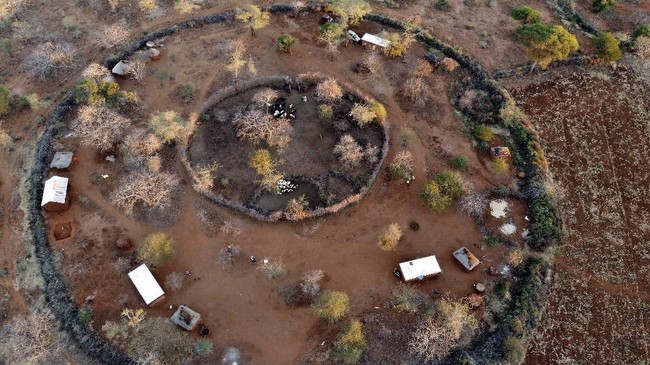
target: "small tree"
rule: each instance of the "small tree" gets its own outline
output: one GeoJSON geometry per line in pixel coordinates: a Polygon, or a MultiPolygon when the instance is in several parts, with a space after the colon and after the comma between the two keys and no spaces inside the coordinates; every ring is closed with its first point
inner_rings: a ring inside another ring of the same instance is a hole
{"type": "Polygon", "coordinates": [[[255,30],[263,28],[269,24],[270,17],[270,13],[261,10],[258,6],[252,5],[245,5],[242,7],[236,9],[235,18],[240,21],[248,25],[250,28],[252,36],[255,36],[255,30]]]}
{"type": "Polygon", "coordinates": [[[610,62],[614,62],[622,57],[622,52],[620,48],[620,41],[615,38],[612,33],[606,32],[600,32],[592,39],[592,43],[600,57],[602,57],[605,61],[610,62]]]}
{"type": "Polygon", "coordinates": [[[339,155],[339,159],[340,161],[346,169],[352,169],[358,166],[362,160],[364,156],[362,147],[357,143],[351,135],[347,134],[342,136],[337,144],[334,148],[334,153],[339,155]]]}
{"type": "Polygon", "coordinates": [[[325,104],[320,104],[318,107],[317,111],[318,115],[322,120],[326,120],[327,121],[332,119],[333,115],[333,110],[332,106],[325,104]]]}
{"type": "Polygon", "coordinates": [[[103,106],[84,106],[79,109],[77,118],[72,124],[73,129],[79,138],[81,144],[97,148],[103,150],[108,150],[120,138],[127,127],[131,124],[130,120],[111,110],[103,106]]]}
{"type": "Polygon", "coordinates": [[[316,96],[319,100],[330,103],[336,102],[338,100],[343,96],[343,90],[336,80],[332,78],[327,79],[322,81],[317,85],[316,90],[316,96]]]}
{"type": "Polygon", "coordinates": [[[243,113],[239,113],[233,118],[233,122],[237,127],[237,138],[249,140],[254,145],[258,145],[261,141],[265,141],[269,146],[281,149],[285,148],[291,140],[291,136],[293,132],[293,128],[287,118],[276,118],[257,109],[252,109],[243,113]]]}
{"type": "Polygon", "coordinates": [[[116,189],[111,196],[112,203],[125,210],[129,215],[137,204],[140,203],[147,207],[151,207],[164,208],[170,205],[172,197],[172,193],[179,185],[179,181],[177,177],[171,174],[162,172],[140,171],[136,171],[127,175],[121,180],[116,189]]]}
{"type": "Polygon", "coordinates": [[[389,174],[392,179],[401,180],[409,184],[413,179],[414,160],[412,154],[408,151],[399,151],[394,160],[389,166],[389,174]]]}
{"type": "Polygon", "coordinates": [[[72,44],[63,42],[59,43],[49,41],[42,43],[35,47],[33,52],[29,55],[26,61],[27,68],[42,80],[51,75],[55,75],[62,70],[72,67],[75,59],[76,49],[72,44]]]}
{"type": "Polygon", "coordinates": [[[292,35],[288,34],[281,34],[276,40],[276,44],[278,51],[286,53],[292,54],[292,47],[295,42],[295,38],[292,35]]]}
{"type": "Polygon", "coordinates": [[[355,103],[348,115],[354,120],[361,126],[363,126],[375,120],[377,116],[374,112],[368,105],[357,103],[355,103]]]}
{"type": "Polygon", "coordinates": [[[263,175],[267,175],[272,173],[275,169],[275,164],[272,160],[271,156],[268,150],[264,149],[259,149],[254,151],[251,155],[249,159],[249,166],[255,170],[258,174],[263,175]]]}
{"type": "Polygon", "coordinates": [[[614,7],[616,4],[616,0],[593,0],[592,6],[593,12],[598,13],[607,9],[614,7]]]}
{"type": "Polygon", "coordinates": [[[397,223],[393,223],[388,225],[384,231],[379,237],[379,245],[382,250],[387,251],[394,251],[397,247],[397,246],[403,235],[401,227],[397,223]]]}
{"type": "Polygon", "coordinates": [[[575,36],[567,31],[564,27],[557,25],[545,25],[537,23],[530,25],[524,25],[517,29],[517,34],[519,38],[528,48],[528,55],[534,62],[539,64],[544,70],[553,61],[566,59],[571,51],[575,51],[579,49],[579,44],[575,36]]]}
{"type": "Polygon", "coordinates": [[[383,49],[385,54],[390,57],[401,57],[405,56],[408,50],[415,40],[415,38],[412,33],[408,32],[400,33],[395,32],[393,33],[383,33],[382,37],[386,39],[390,42],[388,46],[383,49]]]}
{"type": "Polygon", "coordinates": [[[321,270],[310,270],[304,274],[300,282],[299,286],[301,291],[306,295],[310,297],[314,297],[319,294],[320,290],[320,286],[319,282],[324,278],[324,272],[321,270]]]}
{"type": "Polygon", "coordinates": [[[176,251],[176,241],[170,236],[163,232],[156,232],[145,237],[139,245],[137,249],[137,255],[138,259],[152,266],[158,266],[163,264],[173,257],[176,251]]]}
{"type": "Polygon", "coordinates": [[[245,44],[240,40],[237,40],[230,42],[227,48],[228,62],[225,67],[227,71],[231,73],[236,83],[243,71],[247,70],[250,75],[254,75],[258,73],[253,59],[250,55],[246,60],[245,51],[246,51],[245,44]]]}
{"type": "Polygon", "coordinates": [[[350,321],[338,335],[334,345],[334,350],[337,357],[345,364],[357,364],[360,360],[367,346],[361,323],[358,319],[355,318],[350,321]]]}
{"type": "Polygon", "coordinates": [[[536,23],[540,22],[541,18],[540,13],[534,9],[528,6],[518,6],[512,9],[511,15],[514,19],[520,21],[524,24],[529,24],[536,23]]]}
{"type": "Polygon", "coordinates": [[[459,171],[466,171],[468,167],[468,161],[466,157],[461,155],[457,155],[452,159],[451,164],[452,168],[459,171]]]}
{"type": "Polygon", "coordinates": [[[371,74],[375,74],[381,72],[382,66],[381,58],[377,52],[373,50],[367,50],[360,64],[367,69],[371,74]]]}
{"type": "Polygon", "coordinates": [[[497,174],[501,174],[506,173],[509,169],[509,164],[507,159],[505,158],[497,157],[492,161],[491,166],[492,170],[497,174]]]}
{"type": "Polygon", "coordinates": [[[421,107],[425,106],[430,97],[429,89],[424,78],[422,77],[411,77],[406,79],[402,87],[402,91],[403,95],[413,102],[416,106],[421,107]]]}
{"type": "Polygon", "coordinates": [[[435,214],[441,213],[452,203],[452,199],[442,193],[440,188],[436,181],[432,180],[425,183],[421,189],[419,195],[435,214]]]}
{"type": "Polygon", "coordinates": [[[148,122],[149,127],[157,137],[159,137],[162,143],[166,143],[174,140],[179,141],[183,139],[187,135],[188,129],[188,123],[178,112],[170,110],[164,111],[152,114],[148,122]]]}
{"type": "Polygon", "coordinates": [[[135,93],[121,90],[118,83],[110,81],[94,81],[101,76],[93,73],[101,71],[97,70],[90,70],[86,69],[87,73],[89,77],[80,82],[75,89],[75,95],[78,102],[85,102],[90,105],[99,106],[106,104],[120,108],[132,106],[138,102],[138,98],[135,93]]]}
{"type": "Polygon", "coordinates": [[[473,133],[475,137],[476,138],[480,141],[488,143],[493,139],[494,135],[494,133],[490,127],[484,124],[480,124],[474,129],[473,133]]]}
{"type": "Polygon", "coordinates": [[[343,20],[344,24],[356,25],[360,23],[364,16],[372,11],[371,6],[365,0],[330,0],[330,3],[327,8],[343,20]]]}
{"type": "Polygon", "coordinates": [[[338,321],[346,315],[349,310],[349,298],[346,293],[338,291],[325,290],[318,296],[312,306],[313,310],[317,315],[331,323],[338,321]]]}
{"type": "Polygon", "coordinates": [[[374,121],[380,124],[383,124],[386,120],[387,116],[387,112],[383,104],[379,102],[373,102],[368,105],[368,106],[371,111],[375,116],[374,121]]]}
{"type": "Polygon", "coordinates": [[[253,96],[253,102],[265,108],[267,112],[270,105],[272,101],[278,98],[278,91],[266,87],[256,92],[253,96]]]}
{"type": "Polygon", "coordinates": [[[460,174],[456,171],[445,170],[437,175],[435,179],[440,189],[441,193],[453,200],[461,196],[463,191],[460,174]]]}
{"type": "Polygon", "coordinates": [[[332,22],[328,22],[319,27],[319,36],[318,40],[326,45],[327,49],[331,52],[332,58],[333,62],[333,55],[338,52],[338,48],[345,39],[345,27],[339,24],[332,22]]]}

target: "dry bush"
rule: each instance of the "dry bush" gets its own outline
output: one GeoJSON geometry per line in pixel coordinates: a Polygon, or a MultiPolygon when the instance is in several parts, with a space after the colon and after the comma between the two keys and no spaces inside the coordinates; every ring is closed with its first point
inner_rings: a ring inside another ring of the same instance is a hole
{"type": "Polygon", "coordinates": [[[224,221],[223,225],[220,227],[220,231],[225,234],[231,236],[236,237],[240,236],[243,232],[244,228],[244,224],[242,221],[238,220],[226,220],[228,221],[224,221]]]}
{"type": "Polygon", "coordinates": [[[461,301],[465,304],[471,309],[477,308],[481,306],[485,301],[485,297],[475,293],[472,294],[464,298],[463,297],[461,301]]]}
{"type": "Polygon", "coordinates": [[[451,330],[452,335],[458,340],[465,330],[472,331],[478,327],[478,321],[470,312],[468,307],[464,303],[453,301],[444,297],[437,304],[438,313],[437,318],[442,323],[451,330]]]}
{"type": "Polygon", "coordinates": [[[388,225],[384,231],[379,237],[379,241],[378,243],[381,249],[385,251],[394,251],[397,247],[397,246],[403,235],[403,232],[398,223],[393,223],[388,225]]]}
{"type": "Polygon", "coordinates": [[[319,294],[320,290],[320,286],[319,281],[324,278],[324,272],[321,270],[310,270],[304,274],[299,285],[300,289],[302,293],[311,297],[314,297],[319,294]]]}
{"type": "Polygon", "coordinates": [[[124,25],[119,23],[115,23],[108,26],[103,27],[96,35],[97,40],[96,41],[97,45],[105,49],[111,49],[123,44],[129,39],[130,34],[128,29],[124,25]]]}
{"type": "Polygon", "coordinates": [[[411,313],[416,313],[422,309],[427,305],[427,297],[415,287],[411,285],[400,283],[392,291],[392,298],[393,306],[399,310],[411,313]]]}
{"type": "Polygon", "coordinates": [[[138,3],[138,7],[139,7],[141,11],[151,13],[158,9],[158,4],[156,0],[139,0],[138,3]]]}
{"type": "Polygon", "coordinates": [[[343,95],[343,90],[336,80],[332,78],[327,79],[322,81],[317,85],[315,93],[318,100],[325,102],[332,103],[340,99],[343,95]]]}
{"type": "Polygon", "coordinates": [[[127,322],[127,326],[130,328],[138,329],[140,325],[145,319],[145,311],[142,309],[136,309],[124,308],[121,313],[121,315],[127,322]]]}
{"type": "Polygon", "coordinates": [[[155,135],[159,137],[162,143],[166,143],[175,140],[179,141],[187,135],[188,131],[188,123],[177,111],[168,110],[167,111],[159,112],[152,114],[148,122],[148,125],[155,135]]]}
{"type": "Polygon", "coordinates": [[[131,260],[127,257],[118,257],[115,262],[115,267],[118,272],[125,274],[129,271],[130,271],[131,265],[131,260]]]}
{"type": "Polygon", "coordinates": [[[155,267],[163,264],[173,257],[176,251],[176,241],[169,235],[163,232],[156,232],[148,235],[139,243],[137,250],[137,256],[139,260],[155,267]]]}
{"type": "Polygon", "coordinates": [[[158,172],[161,170],[162,166],[162,160],[160,156],[156,154],[156,155],[149,156],[146,161],[146,167],[148,171],[153,172],[158,172]]]}
{"type": "Polygon", "coordinates": [[[128,326],[124,323],[120,323],[107,320],[104,323],[101,328],[105,335],[109,340],[113,341],[121,339],[126,339],[128,336],[128,326]]]}
{"type": "Polygon", "coordinates": [[[62,344],[57,336],[53,331],[56,327],[55,319],[53,314],[48,310],[40,312],[32,312],[26,315],[18,315],[14,317],[3,326],[0,338],[0,360],[5,359],[7,364],[26,365],[35,365],[49,363],[59,354],[62,349],[62,344]]]}
{"type": "Polygon", "coordinates": [[[282,277],[286,274],[286,269],[284,265],[281,260],[272,261],[266,257],[261,264],[257,266],[257,270],[265,274],[269,279],[273,280],[282,277]]]}
{"type": "Polygon", "coordinates": [[[265,140],[269,146],[281,149],[285,148],[291,140],[291,136],[293,132],[293,128],[287,118],[276,118],[257,109],[253,109],[245,112],[238,112],[233,119],[233,123],[237,126],[237,138],[249,140],[254,146],[265,140]]]}
{"type": "Polygon", "coordinates": [[[376,117],[375,113],[370,106],[358,103],[355,103],[350,111],[349,116],[361,126],[363,126],[373,121],[376,117]]]}
{"type": "Polygon", "coordinates": [[[431,317],[427,316],[421,321],[413,332],[412,337],[409,343],[409,348],[410,352],[428,362],[436,361],[445,357],[456,346],[456,341],[450,329],[438,323],[431,317]]]}
{"type": "Polygon", "coordinates": [[[428,61],[420,59],[419,61],[418,59],[416,66],[411,72],[414,78],[415,77],[425,77],[429,75],[433,72],[433,67],[428,61]]]}
{"type": "Polygon", "coordinates": [[[363,150],[361,146],[357,143],[351,135],[347,134],[341,137],[339,141],[334,148],[334,153],[339,155],[339,161],[343,164],[344,168],[348,169],[352,169],[358,166],[364,156],[363,150]]]}
{"type": "Polygon", "coordinates": [[[194,342],[190,334],[178,328],[168,318],[158,317],[153,317],[145,320],[141,325],[139,331],[135,332],[128,349],[128,354],[133,357],[138,358],[142,358],[151,353],[155,354],[162,364],[169,365],[180,365],[186,363],[194,357],[192,353],[194,342]]]}
{"type": "Polygon", "coordinates": [[[505,255],[505,259],[508,264],[514,267],[518,266],[522,263],[524,258],[524,254],[522,250],[517,248],[513,248],[508,251],[505,255]]]}
{"type": "Polygon", "coordinates": [[[301,195],[300,197],[291,199],[286,203],[285,212],[297,219],[302,218],[306,216],[305,208],[309,207],[309,203],[305,195],[301,195]]]}
{"type": "Polygon", "coordinates": [[[318,296],[312,306],[312,308],[317,315],[331,323],[333,323],[343,318],[349,312],[349,297],[346,293],[338,291],[325,290],[318,296]]]}
{"type": "Polygon", "coordinates": [[[123,178],[118,186],[111,196],[112,203],[125,210],[129,214],[132,212],[136,204],[141,203],[148,207],[157,207],[162,208],[170,205],[172,198],[172,192],[178,187],[180,182],[176,176],[172,174],[161,172],[137,171],[129,174],[123,178]]]}
{"type": "Polygon", "coordinates": [[[397,153],[396,157],[393,161],[389,166],[389,174],[393,180],[394,179],[402,180],[408,183],[413,179],[414,160],[412,154],[408,151],[404,150],[397,153]]]}
{"type": "Polygon", "coordinates": [[[82,78],[91,80],[96,83],[100,83],[103,79],[111,74],[110,70],[102,65],[95,63],[91,63],[93,64],[88,65],[82,73],[82,78]]]}
{"type": "Polygon", "coordinates": [[[209,190],[213,188],[214,184],[215,174],[220,166],[216,161],[206,166],[200,168],[196,170],[194,177],[195,181],[195,186],[200,190],[209,190]]]}
{"type": "Polygon", "coordinates": [[[372,74],[380,73],[383,69],[382,66],[382,62],[381,58],[377,52],[370,50],[365,53],[363,58],[360,64],[364,67],[372,74]]]}
{"type": "Polygon", "coordinates": [[[503,174],[508,172],[510,167],[508,160],[505,158],[497,157],[492,161],[491,166],[491,168],[495,174],[503,174]]]}
{"type": "Polygon", "coordinates": [[[650,58],[650,37],[646,36],[641,36],[636,39],[634,44],[634,48],[636,53],[640,58],[645,59],[650,58]]]}
{"type": "Polygon", "coordinates": [[[268,88],[263,88],[254,94],[252,99],[254,103],[262,107],[265,107],[268,111],[268,108],[271,104],[271,102],[278,98],[278,91],[268,88]]]}
{"type": "Polygon", "coordinates": [[[237,245],[229,245],[221,249],[218,254],[218,263],[224,268],[228,268],[232,267],[235,259],[241,256],[241,247],[237,245]]]}
{"type": "Polygon", "coordinates": [[[269,24],[270,17],[270,13],[266,11],[262,11],[258,6],[249,4],[235,10],[235,18],[240,21],[246,24],[250,27],[252,35],[255,35],[255,30],[263,28],[269,24]]]}
{"type": "Polygon", "coordinates": [[[175,272],[168,274],[165,279],[165,286],[173,291],[175,291],[179,290],[182,286],[184,282],[185,277],[184,274],[178,272],[175,272]]]}
{"type": "Polygon", "coordinates": [[[104,106],[84,106],[79,109],[77,118],[72,124],[72,128],[80,139],[81,144],[97,148],[103,150],[109,149],[122,135],[126,129],[131,123],[131,121],[114,111],[104,106]]]}
{"type": "Polygon", "coordinates": [[[428,86],[427,86],[424,78],[420,77],[409,77],[404,83],[402,87],[402,92],[404,96],[414,103],[417,107],[422,107],[426,104],[429,99],[430,93],[428,86]]]}
{"type": "Polygon", "coordinates": [[[2,0],[0,3],[0,20],[4,21],[8,21],[16,15],[21,9],[25,5],[29,4],[29,0],[2,0]]]}
{"type": "Polygon", "coordinates": [[[364,157],[369,164],[373,165],[378,162],[379,158],[380,149],[376,146],[371,144],[372,143],[368,143],[363,153],[364,153],[364,157]]]}
{"type": "Polygon", "coordinates": [[[59,71],[72,67],[76,53],[76,49],[72,44],[64,42],[55,42],[50,41],[42,43],[35,47],[31,54],[26,58],[26,67],[43,81],[49,76],[58,74],[59,71]]]}
{"type": "Polygon", "coordinates": [[[199,9],[202,4],[203,4],[204,0],[174,0],[174,8],[178,11],[183,14],[187,14],[195,11],[199,9]]]}
{"type": "Polygon", "coordinates": [[[449,57],[444,57],[440,62],[440,64],[443,68],[445,70],[448,72],[452,72],[459,66],[458,62],[453,59],[449,57]]]}
{"type": "Polygon", "coordinates": [[[482,217],[487,208],[488,204],[488,192],[481,192],[464,196],[460,201],[460,209],[463,213],[475,218],[479,218],[482,217]]]}
{"type": "Polygon", "coordinates": [[[133,156],[150,156],[155,154],[159,151],[163,144],[160,138],[144,129],[139,128],[129,133],[125,138],[123,144],[126,154],[133,156]]]}
{"type": "Polygon", "coordinates": [[[0,149],[6,149],[10,148],[13,144],[13,140],[9,134],[6,131],[4,127],[4,121],[0,121],[0,149]]]}
{"type": "Polygon", "coordinates": [[[136,80],[134,81],[140,82],[144,79],[147,63],[145,60],[141,59],[138,59],[130,61],[129,66],[129,71],[131,79],[136,80]]]}
{"type": "Polygon", "coordinates": [[[225,66],[226,70],[231,73],[236,82],[241,74],[245,69],[252,77],[258,73],[252,56],[249,56],[246,60],[245,54],[246,48],[244,42],[241,40],[236,40],[229,42],[226,48],[226,52],[228,56],[228,62],[225,66]]]}

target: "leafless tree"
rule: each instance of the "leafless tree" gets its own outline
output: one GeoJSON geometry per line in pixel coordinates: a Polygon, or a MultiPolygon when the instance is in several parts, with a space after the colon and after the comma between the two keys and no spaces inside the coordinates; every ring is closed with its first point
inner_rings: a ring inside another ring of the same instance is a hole
{"type": "Polygon", "coordinates": [[[223,223],[223,225],[220,229],[220,231],[227,235],[232,236],[236,238],[242,234],[244,229],[244,225],[243,221],[239,220],[228,220],[223,223]]]}
{"type": "Polygon", "coordinates": [[[280,259],[272,261],[268,258],[264,258],[261,264],[257,266],[257,270],[263,272],[268,278],[273,280],[281,277],[286,274],[286,269],[283,263],[280,259]]]}
{"type": "Polygon", "coordinates": [[[78,117],[72,124],[72,128],[77,134],[82,144],[105,150],[109,149],[123,133],[131,123],[130,120],[105,106],[92,106],[88,105],[80,108],[78,112],[78,117]]]}
{"type": "Polygon", "coordinates": [[[320,290],[320,286],[319,282],[324,278],[324,272],[321,270],[310,270],[304,274],[299,284],[300,289],[304,294],[309,296],[314,297],[319,294],[320,290]]]}
{"type": "Polygon", "coordinates": [[[182,287],[184,280],[184,276],[182,273],[174,272],[169,274],[168,274],[165,279],[165,285],[173,291],[177,291],[178,290],[182,287]]]}
{"type": "Polygon", "coordinates": [[[371,74],[380,73],[382,70],[382,63],[381,58],[376,51],[367,51],[364,56],[361,62],[362,66],[368,69],[371,74]]]}
{"type": "Polygon", "coordinates": [[[140,170],[129,174],[123,178],[111,197],[112,202],[119,207],[124,209],[129,215],[137,203],[141,203],[148,207],[166,207],[171,203],[172,193],[174,189],[178,187],[179,181],[176,176],[168,173],[160,172],[153,172],[140,170]]]}
{"type": "Polygon", "coordinates": [[[35,47],[34,51],[29,55],[26,61],[26,67],[30,70],[42,80],[45,80],[47,76],[53,75],[64,69],[71,67],[75,59],[76,51],[75,47],[69,43],[48,41],[35,47]]]}
{"type": "Polygon", "coordinates": [[[414,159],[410,151],[403,150],[397,153],[397,154],[393,161],[389,166],[389,170],[390,176],[394,179],[401,179],[409,183],[413,179],[414,159]]]}
{"type": "Polygon", "coordinates": [[[127,28],[123,25],[119,23],[116,23],[111,25],[103,27],[97,34],[97,43],[100,47],[104,48],[109,49],[113,48],[126,42],[129,38],[130,34],[127,28]]]}
{"type": "Polygon", "coordinates": [[[449,354],[456,344],[457,340],[450,329],[436,322],[432,317],[428,316],[421,321],[413,333],[409,345],[409,350],[414,354],[423,358],[426,362],[430,362],[442,359],[449,354]]]}
{"type": "Polygon", "coordinates": [[[339,141],[334,148],[334,153],[339,155],[339,159],[343,166],[348,169],[352,169],[359,165],[364,156],[362,148],[354,139],[351,135],[347,134],[341,137],[339,141]]]}
{"type": "Polygon", "coordinates": [[[241,255],[241,247],[237,245],[229,245],[223,248],[219,251],[218,258],[218,262],[222,267],[226,269],[232,267],[234,260],[241,255]]]}
{"type": "Polygon", "coordinates": [[[247,139],[254,145],[258,144],[262,141],[266,141],[269,146],[275,147],[282,149],[288,145],[291,139],[291,135],[294,129],[286,118],[275,118],[258,109],[250,109],[245,112],[240,112],[234,117],[233,122],[237,127],[237,137],[241,139],[247,139]]]}
{"type": "Polygon", "coordinates": [[[96,63],[92,63],[86,67],[86,69],[82,72],[82,76],[84,79],[88,79],[93,81],[97,83],[101,82],[103,79],[111,74],[107,68],[102,65],[96,63]]]}
{"type": "Polygon", "coordinates": [[[147,63],[145,60],[140,59],[136,59],[136,60],[131,61],[129,65],[129,70],[131,79],[136,80],[134,81],[140,82],[144,79],[147,63]]]}
{"type": "Polygon", "coordinates": [[[327,79],[322,81],[317,85],[316,90],[316,97],[322,101],[331,103],[336,101],[340,99],[343,95],[343,90],[336,80],[332,78],[327,79]]]}
{"type": "Polygon", "coordinates": [[[409,77],[404,83],[403,88],[403,95],[413,102],[416,106],[423,107],[429,99],[429,93],[428,88],[423,77],[409,77]]]}
{"type": "Polygon", "coordinates": [[[240,40],[236,40],[229,43],[226,48],[226,52],[228,56],[228,62],[225,67],[233,76],[236,83],[238,81],[242,71],[247,70],[250,75],[254,75],[258,73],[252,56],[249,56],[246,60],[245,54],[246,48],[244,42],[240,40]]]}
{"type": "Polygon", "coordinates": [[[364,151],[364,157],[366,160],[370,165],[374,165],[379,159],[379,157],[380,149],[376,146],[370,143],[368,143],[364,151]]]}
{"type": "Polygon", "coordinates": [[[485,192],[481,192],[472,194],[463,197],[460,202],[460,206],[461,212],[475,218],[483,217],[482,216],[486,209],[488,204],[488,194],[485,192]]]}
{"type": "Polygon", "coordinates": [[[0,337],[0,347],[4,350],[0,352],[4,355],[7,364],[26,365],[35,365],[49,363],[61,351],[62,343],[55,333],[52,332],[56,326],[54,316],[49,310],[39,312],[32,312],[26,315],[18,315],[13,318],[4,325],[0,337]]]}
{"type": "Polygon", "coordinates": [[[268,88],[263,88],[254,94],[252,101],[262,107],[265,107],[268,113],[268,108],[273,100],[277,99],[278,95],[278,91],[268,88]]]}

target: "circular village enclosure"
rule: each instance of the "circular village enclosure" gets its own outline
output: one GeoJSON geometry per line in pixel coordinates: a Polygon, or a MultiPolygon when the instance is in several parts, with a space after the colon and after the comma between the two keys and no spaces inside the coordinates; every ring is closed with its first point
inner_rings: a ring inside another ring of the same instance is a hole
{"type": "Polygon", "coordinates": [[[58,108],[40,142],[32,178],[32,224],[50,306],[86,353],[110,364],[155,358],[163,364],[201,363],[292,364],[367,363],[493,363],[523,349],[529,332],[537,324],[548,266],[532,252],[555,238],[539,224],[556,224],[553,207],[543,192],[545,173],[539,144],[510,99],[475,62],[413,27],[404,33],[404,24],[374,14],[349,28],[364,39],[357,43],[353,37],[331,54],[318,39],[328,21],[322,11],[296,11],[290,6],[276,6],[269,25],[251,35],[229,12],[193,21],[147,37],[107,64],[123,78],[96,64],[85,71],[76,90],[58,108]],[[395,58],[382,51],[382,39],[407,44],[408,51],[395,58]],[[291,54],[278,51],[275,39],[289,33],[295,41],[291,54]],[[48,167],[55,151],[74,155],[57,154],[63,165],[48,167]]]}

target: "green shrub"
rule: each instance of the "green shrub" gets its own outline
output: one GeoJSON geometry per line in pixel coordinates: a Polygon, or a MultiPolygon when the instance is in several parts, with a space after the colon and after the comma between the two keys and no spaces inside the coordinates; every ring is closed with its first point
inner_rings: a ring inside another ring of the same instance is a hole
{"type": "Polygon", "coordinates": [[[540,13],[534,9],[528,6],[518,6],[512,9],[511,16],[516,20],[521,21],[526,24],[538,23],[541,19],[540,13]]]}
{"type": "Polygon", "coordinates": [[[182,91],[182,95],[184,100],[187,101],[194,98],[195,94],[195,88],[193,84],[189,83],[184,85],[182,91]]]}
{"type": "Polygon", "coordinates": [[[13,57],[13,43],[11,39],[7,38],[2,38],[4,39],[0,39],[0,48],[7,56],[12,57],[13,57]]]}
{"type": "Polygon", "coordinates": [[[338,359],[342,361],[345,364],[357,364],[360,360],[367,346],[361,323],[358,319],[352,319],[349,323],[338,335],[337,339],[334,344],[334,351],[338,359]]]}
{"type": "Polygon", "coordinates": [[[9,114],[11,110],[11,95],[9,91],[5,88],[1,86],[0,87],[0,116],[3,116],[9,114]]]}
{"type": "Polygon", "coordinates": [[[275,169],[275,165],[270,154],[268,150],[264,149],[259,149],[250,154],[249,161],[249,166],[255,170],[259,175],[267,175],[272,173],[275,169]]]}
{"type": "Polygon", "coordinates": [[[320,118],[324,120],[331,120],[333,116],[333,110],[332,106],[326,104],[322,104],[318,106],[318,110],[317,111],[320,118]]]}
{"type": "Polygon", "coordinates": [[[598,13],[607,9],[614,7],[616,3],[616,0],[594,0],[592,6],[592,10],[596,13],[598,13]]]}
{"type": "Polygon", "coordinates": [[[136,94],[133,92],[124,91],[120,90],[119,84],[115,82],[96,82],[90,79],[85,79],[76,86],[75,93],[78,102],[85,102],[90,105],[97,106],[107,104],[120,107],[127,106],[137,103],[138,99],[136,94]]]}
{"type": "Polygon", "coordinates": [[[150,234],[144,238],[137,248],[137,256],[139,260],[153,266],[157,266],[161,265],[170,259],[176,253],[176,243],[174,239],[164,232],[158,232],[150,234]]]}
{"type": "Polygon", "coordinates": [[[291,49],[292,45],[296,42],[293,36],[289,34],[281,34],[276,40],[276,44],[278,51],[287,53],[291,54],[292,53],[291,49]]]}
{"type": "Polygon", "coordinates": [[[479,124],[474,130],[474,137],[480,141],[488,143],[493,139],[494,135],[492,129],[488,126],[484,124],[479,124]]]}
{"type": "Polygon", "coordinates": [[[503,350],[504,356],[507,361],[512,364],[518,364],[524,359],[525,349],[522,343],[522,341],[515,337],[510,336],[505,339],[503,346],[503,350]]]}
{"type": "Polygon", "coordinates": [[[392,300],[394,307],[401,311],[405,311],[411,313],[416,313],[426,305],[426,297],[415,287],[407,284],[399,283],[392,291],[392,300]]]}
{"type": "Polygon", "coordinates": [[[485,241],[488,247],[495,247],[499,244],[499,240],[496,236],[490,235],[489,235],[485,237],[485,241]]]}
{"type": "Polygon", "coordinates": [[[592,39],[592,43],[595,48],[597,52],[605,61],[610,62],[614,62],[622,57],[622,52],[620,48],[620,41],[615,38],[612,33],[606,32],[600,32],[592,39]]]}
{"type": "Polygon", "coordinates": [[[637,28],[633,33],[632,38],[635,39],[641,37],[650,37],[650,24],[646,24],[637,28]]]}
{"type": "Polygon", "coordinates": [[[449,9],[450,5],[449,0],[437,0],[436,7],[440,10],[445,10],[449,9]]]}
{"type": "Polygon", "coordinates": [[[317,315],[331,323],[338,321],[346,315],[349,310],[349,298],[347,294],[339,291],[325,290],[317,297],[312,305],[313,310],[317,315]]]}
{"type": "Polygon", "coordinates": [[[446,196],[453,200],[461,196],[463,191],[461,184],[461,178],[458,172],[449,170],[445,170],[437,175],[435,179],[439,187],[441,193],[446,196]]]}
{"type": "Polygon", "coordinates": [[[524,25],[518,28],[516,32],[523,44],[527,46],[529,58],[540,65],[544,70],[552,62],[556,60],[563,60],[567,58],[570,52],[575,51],[579,49],[579,44],[577,38],[563,27],[559,25],[546,25],[535,23],[536,24],[524,25]]]}
{"type": "Polygon", "coordinates": [[[384,123],[387,117],[387,112],[383,104],[378,102],[374,102],[369,105],[370,110],[375,114],[375,122],[382,124],[384,123]]]}
{"type": "Polygon", "coordinates": [[[452,168],[459,171],[466,171],[468,167],[469,164],[467,158],[461,155],[457,155],[452,159],[451,164],[452,168]]]}
{"type": "Polygon", "coordinates": [[[552,197],[548,193],[544,193],[534,199],[531,204],[531,211],[530,215],[531,223],[531,230],[530,230],[532,238],[530,245],[533,249],[542,250],[549,244],[556,242],[560,238],[561,232],[557,222],[557,216],[552,197]]]}
{"type": "Polygon", "coordinates": [[[91,323],[94,317],[92,308],[87,306],[83,306],[85,307],[80,308],[77,315],[79,319],[82,323],[87,325],[91,323]]]}
{"type": "Polygon", "coordinates": [[[509,164],[507,159],[499,157],[497,157],[492,161],[491,166],[492,170],[497,174],[501,174],[506,173],[509,169],[509,164]]]}
{"type": "Polygon", "coordinates": [[[438,184],[435,180],[431,180],[426,182],[420,190],[419,195],[422,199],[429,207],[435,214],[441,213],[448,208],[452,201],[452,199],[441,192],[440,186],[438,184]]]}

